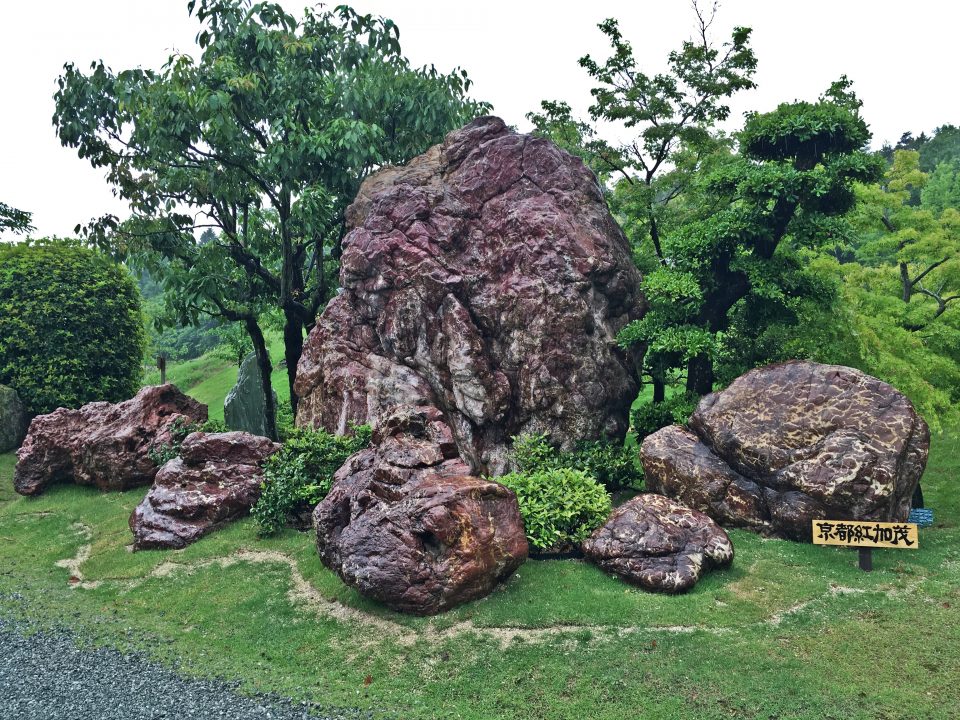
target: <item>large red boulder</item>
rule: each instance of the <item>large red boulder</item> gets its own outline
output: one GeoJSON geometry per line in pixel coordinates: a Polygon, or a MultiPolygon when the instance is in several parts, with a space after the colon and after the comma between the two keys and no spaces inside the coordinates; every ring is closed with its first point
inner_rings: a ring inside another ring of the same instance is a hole
{"type": "Polygon", "coordinates": [[[157,445],[171,443],[176,427],[207,421],[207,407],[184,394],[172,384],[144,387],[134,398],[120,403],[94,402],[75,410],[60,408],[49,414],[36,416],[30,424],[27,436],[17,454],[14,485],[17,492],[24,495],[36,495],[52,484],[72,482],[82,485],[92,485],[102,490],[121,490],[152,483],[159,468],[148,452],[157,445]]]}
{"type": "Polygon", "coordinates": [[[300,397],[296,423],[344,434],[351,423],[370,423],[399,403],[432,406],[442,410],[463,460],[478,474],[505,471],[511,435],[547,432],[555,442],[571,447],[577,440],[624,436],[629,408],[637,393],[634,360],[618,349],[614,336],[627,323],[642,316],[645,306],[627,240],[609,213],[596,178],[583,163],[546,140],[514,133],[498,118],[486,117],[472,122],[402,168],[387,168],[366,179],[346,216],[350,231],[344,239],[339,294],[329,303],[311,333],[299,363],[295,389],[300,397]]]}
{"type": "Polygon", "coordinates": [[[259,498],[263,479],[262,462],[281,446],[267,438],[240,431],[210,434],[199,432],[189,435],[182,444],[180,456],[166,463],[159,471],[149,492],[129,517],[129,525],[134,535],[134,549],[182,548],[230,521],[246,515],[259,498]]]}
{"type": "Polygon", "coordinates": [[[336,474],[331,491],[313,512],[320,560],[356,590],[397,610],[420,615],[433,614],[487,594],[525,560],[529,551],[515,494],[500,484],[469,475],[470,469],[458,458],[450,429],[436,408],[399,406],[379,424],[371,447],[353,455],[336,474]]]}
{"type": "Polygon", "coordinates": [[[708,570],[727,566],[733,561],[734,551],[726,532],[708,516],[661,495],[642,493],[615,509],[606,522],[583,543],[583,550],[586,557],[603,569],[647,590],[677,594],[689,590],[708,570]]]}
{"type": "Polygon", "coordinates": [[[903,522],[909,513],[912,495],[926,466],[930,430],[905,396],[886,383],[848,367],[793,361],[752,370],[734,381],[727,389],[704,397],[685,428],[671,425],[649,436],[642,442],[641,455],[648,489],[673,497],[727,526],[742,527],[773,536],[810,542],[813,519],[832,519],[903,522]]]}

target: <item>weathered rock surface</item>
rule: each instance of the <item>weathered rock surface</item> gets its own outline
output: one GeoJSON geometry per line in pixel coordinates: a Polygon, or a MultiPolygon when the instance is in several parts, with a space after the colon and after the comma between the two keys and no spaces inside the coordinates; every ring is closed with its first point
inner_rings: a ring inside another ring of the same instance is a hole
{"type": "Polygon", "coordinates": [[[510,575],[527,557],[528,547],[514,492],[496,483],[470,476],[470,468],[459,459],[451,431],[436,408],[399,406],[378,425],[371,447],[353,455],[335,475],[332,490],[313,512],[320,559],[349,585],[399,611],[423,615],[439,612],[489,593],[499,581],[510,575]]]}
{"type": "Polygon", "coordinates": [[[197,432],[188,436],[182,444],[180,457],[170,460],[159,471],[149,492],[129,517],[129,525],[134,535],[134,549],[182,548],[226,523],[247,514],[259,498],[263,479],[262,462],[281,446],[264,437],[244,432],[233,432],[209,434],[197,432]]]}
{"type": "MultiPolygon", "coordinates": [[[[237,381],[224,400],[224,421],[229,429],[247,432],[259,436],[266,436],[266,405],[262,385],[262,376],[254,353],[250,353],[244,360],[239,370],[237,381]]],[[[274,408],[278,406],[276,393],[273,392],[274,408]]]]}
{"type": "Polygon", "coordinates": [[[648,489],[674,497],[727,526],[743,527],[773,536],[810,541],[812,519],[844,519],[904,522],[909,512],[912,495],[925,467],[929,444],[929,428],[906,397],[886,383],[852,368],[793,361],[750,371],[733,382],[726,390],[703,397],[687,428],[675,426],[665,428],[645,438],[640,451],[648,489]]]}
{"type": "Polygon", "coordinates": [[[68,482],[95,486],[102,490],[122,490],[152,483],[158,468],[148,453],[152,446],[170,442],[175,423],[205,422],[207,418],[207,407],[185,395],[172,384],[144,387],[134,398],[120,403],[94,402],[75,410],[60,408],[49,414],[38,416],[31,422],[27,436],[18,452],[14,480],[15,489],[19,494],[32,495],[42,492],[50,484],[68,482]]]}
{"type": "Polygon", "coordinates": [[[462,457],[477,474],[504,471],[511,435],[548,432],[554,441],[568,446],[581,439],[622,436],[627,427],[628,409],[637,392],[631,360],[615,347],[614,336],[627,322],[643,315],[645,305],[626,239],[608,211],[594,175],[577,159],[545,140],[512,133],[500,119],[488,117],[474,121],[404,167],[385,169],[366,180],[348,213],[348,227],[341,264],[341,293],[328,304],[310,335],[297,369],[298,423],[343,433],[350,423],[370,423],[399,403],[434,406],[443,412],[462,457]]]}
{"type": "Polygon", "coordinates": [[[705,514],[689,508],[661,495],[642,493],[615,509],[604,525],[597,529],[583,544],[584,555],[603,569],[647,590],[671,593],[683,592],[689,589],[709,570],[730,565],[734,556],[733,547],[725,531],[705,514]]]}
{"type": "Polygon", "coordinates": [[[0,452],[6,452],[19,446],[26,434],[28,425],[27,415],[17,392],[13,388],[0,384],[0,452]]]}

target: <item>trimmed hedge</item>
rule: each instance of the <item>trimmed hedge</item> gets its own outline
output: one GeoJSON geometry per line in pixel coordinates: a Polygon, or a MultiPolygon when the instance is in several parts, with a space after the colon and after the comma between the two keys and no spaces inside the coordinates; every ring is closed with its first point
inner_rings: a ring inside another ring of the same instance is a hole
{"type": "Polygon", "coordinates": [[[140,387],[146,338],[138,289],[126,269],[100,253],[66,240],[41,240],[0,247],[0,383],[15,387],[30,415],[45,414],[59,407],[76,408],[88,402],[100,400],[115,402],[131,398],[140,387]]]}

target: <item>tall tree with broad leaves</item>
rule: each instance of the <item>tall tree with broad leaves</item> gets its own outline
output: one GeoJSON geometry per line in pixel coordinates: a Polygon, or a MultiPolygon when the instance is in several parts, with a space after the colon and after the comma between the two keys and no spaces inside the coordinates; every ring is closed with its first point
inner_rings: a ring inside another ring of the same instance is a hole
{"type": "Polygon", "coordinates": [[[32,214],[26,211],[20,210],[4,203],[0,201],[0,233],[6,230],[20,234],[30,232],[34,229],[32,222],[32,214]]]}
{"type": "Polygon", "coordinates": [[[196,40],[202,51],[199,59],[177,53],[158,71],[137,68],[115,72],[96,61],[86,74],[69,62],[58,82],[54,123],[62,144],[74,148],[95,167],[107,167],[107,179],[133,211],[128,220],[105,216],[82,229],[93,242],[149,271],[164,283],[170,316],[185,322],[207,314],[243,323],[252,340],[263,380],[271,433],[275,435],[270,378],[272,367],[259,319],[265,311],[281,313],[288,378],[294,410],[297,400],[292,388],[304,338],[335,287],[333,280],[345,226],[344,213],[365,176],[382,165],[403,162],[442,139],[443,135],[490,108],[467,97],[470,81],[461,69],[444,75],[432,67],[414,69],[401,54],[398,29],[391,20],[356,13],[348,7],[307,9],[301,20],[287,13],[278,3],[243,0],[191,0],[186,7],[202,24],[196,40]],[[199,244],[194,234],[210,227],[217,235],[199,244]]]}

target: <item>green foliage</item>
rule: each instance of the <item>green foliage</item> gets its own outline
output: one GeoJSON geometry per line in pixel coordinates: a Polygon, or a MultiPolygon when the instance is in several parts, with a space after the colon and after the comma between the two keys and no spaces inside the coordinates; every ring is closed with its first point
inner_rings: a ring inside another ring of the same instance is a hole
{"type": "Polygon", "coordinates": [[[547,470],[570,469],[584,472],[612,491],[627,488],[640,488],[643,476],[634,451],[619,444],[602,441],[581,441],[573,451],[563,451],[551,444],[547,436],[542,434],[529,434],[514,437],[511,455],[516,470],[521,473],[534,473],[547,470]]]}
{"type": "Polygon", "coordinates": [[[593,530],[605,521],[611,510],[611,498],[606,489],[587,473],[569,468],[557,468],[528,472],[519,472],[497,477],[496,481],[513,490],[516,494],[528,541],[533,549],[539,551],[561,551],[577,545],[587,538],[593,530]]]}
{"type": "Polygon", "coordinates": [[[647,436],[666,426],[677,424],[684,425],[696,408],[699,398],[695,395],[683,392],[677,392],[661,402],[656,403],[649,401],[641,403],[631,411],[631,429],[636,435],[639,443],[647,436]]]}
{"type": "Polygon", "coordinates": [[[128,272],[105,256],[68,240],[44,240],[0,247],[0,383],[15,387],[31,415],[47,413],[61,406],[73,408],[94,400],[119,401],[132,397],[140,387],[145,340],[139,293],[128,272]]]}
{"type": "Polygon", "coordinates": [[[370,445],[371,430],[369,426],[354,427],[352,436],[337,436],[322,430],[299,429],[293,432],[279,451],[268,458],[264,465],[264,479],[261,496],[251,512],[261,535],[269,535],[281,529],[291,516],[304,509],[313,507],[323,499],[329,491],[334,474],[350,456],[370,445]]]}
{"type": "Polygon", "coordinates": [[[32,231],[34,228],[31,223],[32,215],[31,213],[14,208],[0,201],[0,234],[7,229],[14,233],[24,233],[32,231]]]}
{"type": "Polygon", "coordinates": [[[158,466],[162,466],[171,460],[179,457],[183,441],[191,434],[195,432],[214,433],[228,432],[226,426],[221,420],[208,420],[203,423],[197,423],[178,417],[171,423],[170,434],[172,440],[168,443],[155,443],[148,450],[148,457],[158,466]]]}
{"type": "Polygon", "coordinates": [[[960,210],[960,159],[938,164],[921,190],[921,202],[923,207],[938,215],[950,208],[960,210]]]}

